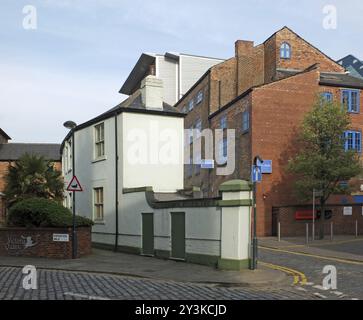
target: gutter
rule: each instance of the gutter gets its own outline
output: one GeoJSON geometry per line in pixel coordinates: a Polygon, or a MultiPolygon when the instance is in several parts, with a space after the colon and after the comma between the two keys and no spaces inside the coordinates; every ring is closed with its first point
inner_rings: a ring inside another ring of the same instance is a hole
{"type": "Polygon", "coordinates": [[[119,162],[118,145],[118,121],[117,117],[118,117],[117,111],[114,116],[115,122],[115,174],[115,238],[114,251],[116,252],[118,249],[118,241],[119,225],[119,221],[118,217],[119,211],[118,190],[119,190],[118,185],[119,187],[118,178],[118,171],[119,173],[118,166],[119,162]]]}

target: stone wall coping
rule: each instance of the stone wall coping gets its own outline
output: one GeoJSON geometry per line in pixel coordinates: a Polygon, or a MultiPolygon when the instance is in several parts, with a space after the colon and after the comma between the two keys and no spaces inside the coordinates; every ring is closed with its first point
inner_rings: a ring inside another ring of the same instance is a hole
{"type": "Polygon", "coordinates": [[[232,180],[222,183],[219,188],[219,191],[225,192],[242,191],[250,191],[252,190],[251,186],[249,182],[244,180],[240,180],[236,179],[237,180],[232,180]]]}

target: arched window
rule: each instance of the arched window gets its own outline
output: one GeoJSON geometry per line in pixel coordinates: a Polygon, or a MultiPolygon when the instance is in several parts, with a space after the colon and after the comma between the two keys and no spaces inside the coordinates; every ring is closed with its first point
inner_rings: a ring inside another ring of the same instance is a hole
{"type": "Polygon", "coordinates": [[[290,59],[291,57],[291,46],[286,42],[282,43],[282,44],[280,48],[280,57],[283,59],[290,59]]]}

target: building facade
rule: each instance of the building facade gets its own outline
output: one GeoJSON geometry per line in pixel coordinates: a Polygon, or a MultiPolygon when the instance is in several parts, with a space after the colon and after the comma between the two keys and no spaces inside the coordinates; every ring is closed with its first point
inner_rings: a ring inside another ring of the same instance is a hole
{"type": "Polygon", "coordinates": [[[58,170],[61,170],[60,144],[48,144],[26,143],[9,143],[10,137],[0,128],[0,224],[5,222],[6,214],[6,204],[4,191],[6,186],[5,178],[8,172],[9,167],[25,153],[38,155],[43,156],[46,160],[50,160],[54,162],[55,166],[58,170]]]}
{"type": "Polygon", "coordinates": [[[163,101],[170,105],[174,105],[209,68],[224,61],[223,59],[212,58],[186,54],[168,52],[164,54],[159,54],[143,53],[140,57],[136,64],[124,83],[119,92],[126,95],[131,96],[140,89],[141,82],[147,75],[153,75],[163,81],[163,101]]]}
{"type": "MultiPolygon", "coordinates": [[[[363,81],[348,74],[343,66],[336,62],[288,28],[284,27],[261,44],[254,47],[254,42],[238,40],[235,44],[235,57],[209,69],[183,97],[175,106],[180,111],[184,110],[188,113],[185,122],[185,128],[201,130],[207,128],[223,130],[223,139],[218,142],[214,141],[214,155],[215,163],[213,169],[202,169],[197,159],[205,160],[205,154],[194,156],[192,139],[187,146],[194,164],[185,166],[185,187],[200,187],[205,197],[217,196],[219,185],[232,178],[250,180],[252,160],[258,155],[272,161],[272,173],[263,175],[263,181],[257,186],[257,200],[258,216],[257,229],[259,235],[271,235],[275,224],[273,211],[277,208],[297,204],[292,191],[293,178],[286,173],[286,165],[298,148],[296,141],[298,130],[305,114],[311,110],[317,96],[323,95],[327,99],[342,102],[352,118],[352,129],[349,135],[350,139],[357,141],[347,146],[361,152],[362,115],[361,110],[363,81]],[[227,129],[235,129],[235,170],[230,175],[217,175],[217,168],[225,166],[228,146],[227,129]],[[203,99],[198,99],[201,91],[203,99]]],[[[349,196],[346,200],[349,204],[355,200],[349,196]]]]}

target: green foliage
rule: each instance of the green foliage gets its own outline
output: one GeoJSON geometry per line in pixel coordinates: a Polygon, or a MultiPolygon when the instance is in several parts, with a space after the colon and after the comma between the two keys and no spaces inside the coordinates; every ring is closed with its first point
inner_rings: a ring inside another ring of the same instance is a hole
{"type": "MultiPolygon", "coordinates": [[[[29,198],[18,202],[11,207],[7,220],[8,226],[21,227],[72,227],[72,212],[57,202],[53,200],[41,198],[29,198]]],[[[93,226],[93,221],[84,217],[76,216],[76,226],[93,226]]]]}
{"type": "Polygon", "coordinates": [[[29,154],[25,154],[17,160],[14,165],[10,165],[8,173],[5,177],[6,184],[5,193],[9,206],[20,200],[33,197],[37,197],[57,200],[60,201],[63,199],[63,181],[61,177],[61,172],[55,169],[53,162],[45,160],[43,157],[29,154]]]}
{"type": "Polygon", "coordinates": [[[319,99],[314,106],[312,111],[305,116],[301,130],[299,142],[301,147],[296,157],[290,160],[288,167],[289,172],[297,174],[296,189],[300,197],[304,200],[311,198],[313,189],[322,191],[320,198],[320,203],[322,207],[328,199],[330,195],[349,192],[349,189],[343,189],[338,185],[342,181],[347,181],[361,173],[361,167],[358,154],[354,151],[344,151],[344,145],[345,141],[344,132],[350,128],[350,117],[340,104],[330,103],[323,100],[319,99]]]}

